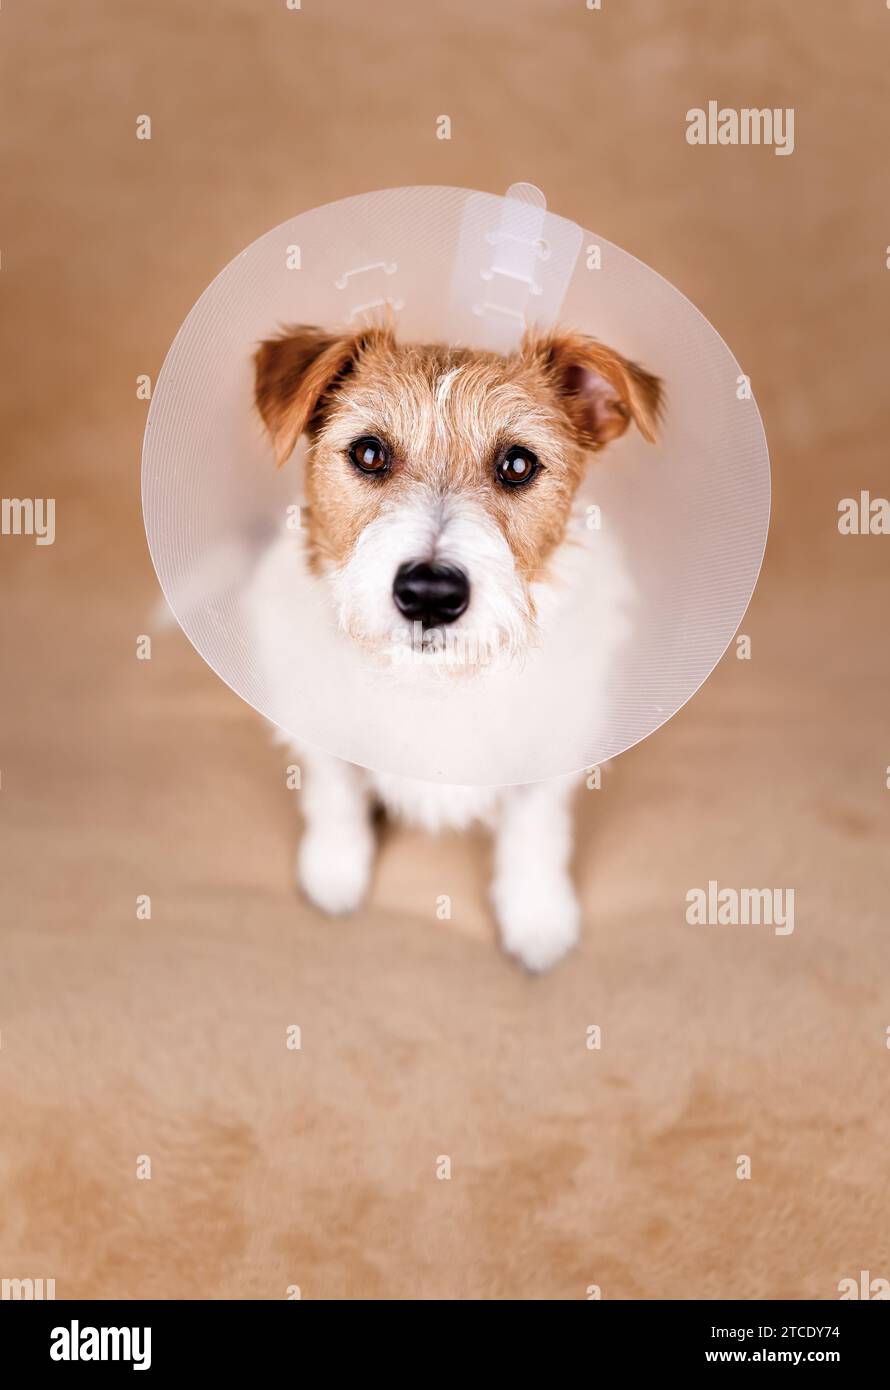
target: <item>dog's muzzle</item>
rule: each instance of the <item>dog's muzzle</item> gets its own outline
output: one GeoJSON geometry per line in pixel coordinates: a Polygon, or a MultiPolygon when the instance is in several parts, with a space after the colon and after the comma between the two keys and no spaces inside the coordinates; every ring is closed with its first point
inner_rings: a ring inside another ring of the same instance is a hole
{"type": "Polygon", "coordinates": [[[467,575],[460,569],[450,565],[422,562],[406,562],[399,567],[393,583],[393,599],[400,613],[410,621],[420,621],[425,629],[452,623],[466,611],[470,600],[470,584],[467,575]]]}

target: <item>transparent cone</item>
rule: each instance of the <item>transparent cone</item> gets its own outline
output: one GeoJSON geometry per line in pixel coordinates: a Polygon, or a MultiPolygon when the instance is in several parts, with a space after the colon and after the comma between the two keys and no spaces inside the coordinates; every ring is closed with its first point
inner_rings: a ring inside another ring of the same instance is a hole
{"type": "Polygon", "coordinates": [[[143,453],[143,506],[151,557],[170,608],[198,652],[235,692],[293,738],[379,772],[445,782],[506,785],[555,777],[599,765],[657,730],[694,694],[727,649],[747,608],[760,569],[769,521],[769,463],[763,428],[741,368],[717,332],[679,291],[628,253],[546,210],[540,193],[523,184],[503,198],[459,189],[424,187],[389,190],[336,202],[295,217],[253,243],[224,269],[193,308],[171,347],[153,393],[143,453]],[[513,351],[526,327],[564,325],[605,342],[664,379],[667,406],[657,446],[632,431],[591,462],[569,527],[576,554],[571,595],[525,660],[471,677],[429,679],[420,654],[418,679],[398,679],[336,629],[323,583],[306,576],[301,535],[305,441],[280,472],[253,403],[253,352],[284,323],[314,324],[338,331],[379,319],[390,314],[399,340],[513,351]],[[260,638],[245,600],[271,543],[284,532],[293,539],[293,568],[275,577],[275,604],[288,617],[260,638]],[[615,552],[631,582],[615,581],[615,552]]]}

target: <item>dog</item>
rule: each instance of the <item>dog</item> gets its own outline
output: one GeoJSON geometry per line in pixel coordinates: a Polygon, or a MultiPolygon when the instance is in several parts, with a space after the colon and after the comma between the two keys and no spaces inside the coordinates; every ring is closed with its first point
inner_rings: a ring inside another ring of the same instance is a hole
{"type": "MultiPolygon", "coordinates": [[[[564,601],[572,551],[569,530],[577,493],[592,458],[633,425],[654,444],[663,395],[659,379],[612,348],[574,331],[526,332],[517,351],[505,356],[490,351],[399,343],[391,325],[340,333],[296,325],[261,343],[255,357],[255,402],[280,467],[306,436],[306,524],[299,557],[292,534],[277,538],[261,563],[245,597],[259,652],[273,652],[286,567],[301,565],[327,590],[332,621],[397,680],[417,679],[416,666],[454,680],[479,680],[523,661],[564,601]],[[401,658],[420,635],[420,660],[409,664],[401,658]]],[[[304,775],[302,801],[305,823],[297,860],[297,879],[308,899],[331,916],[355,910],[369,891],[375,852],[373,806],[432,832],[485,823],[494,833],[492,900],[504,948],[532,973],[547,970],[579,941],[580,913],[570,874],[572,777],[505,788],[442,784],[370,771],[294,742],[304,775]]],[[[631,587],[625,561],[610,551],[611,592],[631,587]]]]}

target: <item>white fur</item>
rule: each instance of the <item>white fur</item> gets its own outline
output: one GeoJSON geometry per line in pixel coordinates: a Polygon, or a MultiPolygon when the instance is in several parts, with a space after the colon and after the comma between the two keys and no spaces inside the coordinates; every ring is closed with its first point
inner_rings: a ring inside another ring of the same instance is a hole
{"type": "Polygon", "coordinates": [[[320,751],[289,741],[292,752],[299,758],[304,776],[302,804],[305,826],[297,861],[297,880],[309,899],[329,915],[344,913],[357,908],[370,889],[373,866],[373,837],[369,812],[375,798],[393,815],[431,833],[465,829],[477,822],[494,831],[494,870],[491,893],[504,948],[532,972],[548,969],[578,942],[581,918],[568,869],[572,844],[570,803],[578,778],[565,778],[512,788],[495,788],[425,782],[361,769],[320,751]]]}
{"type": "Polygon", "coordinates": [[[577,943],[580,930],[580,912],[568,869],[572,843],[570,801],[575,779],[560,779],[511,789],[505,798],[496,833],[492,898],[505,949],[519,959],[529,970],[540,971],[549,968],[577,943]]]}
{"type": "MultiPolygon", "coordinates": [[[[375,852],[370,808],[376,799],[394,816],[431,832],[459,830],[479,822],[494,832],[492,900],[504,947],[532,972],[548,969],[578,942],[581,916],[569,873],[572,844],[570,802],[578,776],[508,788],[443,784],[367,770],[284,737],[302,765],[305,828],[297,862],[297,878],[306,895],[326,913],[337,914],[356,908],[370,890],[375,852]]],[[[363,641],[376,638],[386,642],[399,618],[391,599],[392,578],[401,561],[432,553],[464,566],[470,578],[475,622],[492,621],[501,633],[513,631],[513,641],[528,624],[524,604],[516,594],[512,556],[498,531],[470,498],[444,504],[419,490],[411,502],[388,510],[366,530],[348,564],[334,576],[329,623],[338,623],[363,641]]],[[[273,691],[286,677],[274,664],[276,640],[294,615],[283,608],[285,594],[293,597],[294,538],[290,535],[273,543],[243,594],[255,652],[273,691]]],[[[611,659],[627,632],[626,607],[632,588],[617,542],[597,538],[598,591],[601,596],[599,643],[601,684],[605,684],[611,659]]],[[[539,625],[550,623],[571,590],[574,559],[579,547],[567,541],[555,559],[556,582],[535,587],[539,625]]],[[[584,686],[583,699],[597,699],[599,691],[584,686]]]]}
{"type": "Polygon", "coordinates": [[[440,631],[441,647],[423,657],[426,664],[470,665],[487,662],[497,654],[508,657],[517,654],[528,637],[529,611],[512,553],[502,533],[479,502],[462,494],[443,494],[423,484],[416,484],[408,497],[397,504],[386,504],[361,534],[346,565],[330,575],[340,628],[355,639],[395,658],[412,640],[411,626],[395,609],[392,597],[393,578],[401,563],[422,559],[462,568],[471,578],[472,602],[464,616],[440,631]]]}

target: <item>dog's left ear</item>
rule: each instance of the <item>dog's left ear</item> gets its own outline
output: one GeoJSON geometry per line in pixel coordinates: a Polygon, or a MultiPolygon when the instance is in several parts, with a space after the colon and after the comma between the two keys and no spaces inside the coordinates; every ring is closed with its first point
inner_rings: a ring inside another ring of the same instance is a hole
{"type": "Polygon", "coordinates": [[[522,355],[535,361],[544,368],[585,448],[598,449],[623,434],[632,419],[648,442],[656,443],[658,419],[663,397],[660,380],[616,351],[584,335],[570,332],[556,332],[547,335],[527,334],[521,349],[522,355]]]}
{"type": "Polygon", "coordinates": [[[367,329],[355,334],[334,335],[316,327],[300,325],[284,330],[280,336],[263,342],[255,355],[255,398],[257,407],[275,447],[276,463],[280,467],[291,454],[301,435],[317,423],[326,397],[344,380],[364,350],[387,336],[384,329],[367,329]]]}

